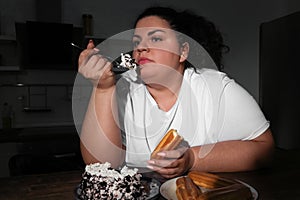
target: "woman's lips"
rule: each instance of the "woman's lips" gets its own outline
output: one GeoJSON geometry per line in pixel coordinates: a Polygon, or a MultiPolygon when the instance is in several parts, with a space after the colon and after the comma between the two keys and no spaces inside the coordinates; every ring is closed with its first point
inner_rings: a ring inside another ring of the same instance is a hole
{"type": "Polygon", "coordinates": [[[141,58],[138,60],[138,64],[141,65],[151,62],[154,62],[150,59],[146,58],[141,58]]]}

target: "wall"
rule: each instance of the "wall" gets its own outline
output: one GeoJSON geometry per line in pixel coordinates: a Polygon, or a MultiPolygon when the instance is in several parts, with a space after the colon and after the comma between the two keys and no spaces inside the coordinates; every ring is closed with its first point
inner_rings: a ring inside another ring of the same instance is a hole
{"type": "Polygon", "coordinates": [[[236,0],[229,0],[225,1],[215,0],[164,0],[160,1],[156,0],[145,1],[135,0],[130,0],[130,5],[125,1],[119,1],[113,0],[100,2],[96,0],[91,1],[70,0],[64,1],[63,8],[64,6],[63,21],[76,24],[80,24],[80,17],[82,13],[89,13],[93,15],[94,19],[94,34],[100,37],[105,37],[125,30],[131,28],[135,18],[145,7],[156,4],[174,7],[180,9],[190,9],[211,19],[219,28],[223,32],[225,40],[232,50],[225,58],[225,71],[232,77],[242,85],[258,100],[259,90],[258,70],[259,68],[259,27],[262,22],[268,21],[296,11],[300,10],[300,1],[296,0],[248,0],[244,1],[236,0]]]}
{"type": "Polygon", "coordinates": [[[17,21],[33,20],[36,19],[36,14],[35,10],[36,10],[35,4],[35,0],[12,0],[8,1],[4,0],[0,0],[0,21],[1,26],[0,31],[1,29],[1,34],[8,35],[15,35],[14,22],[17,21]]]}
{"type": "MultiPolygon", "coordinates": [[[[215,22],[224,35],[225,41],[230,47],[232,51],[225,58],[225,71],[238,82],[243,86],[258,100],[259,90],[259,82],[258,78],[259,64],[259,27],[261,23],[300,10],[300,1],[296,0],[250,0],[246,1],[232,0],[223,1],[215,0],[164,0],[160,1],[156,0],[143,1],[137,0],[131,0],[130,4],[126,1],[122,1],[112,0],[108,1],[92,0],[87,1],[75,0],[61,0],[61,22],[70,23],[80,27],[82,23],[81,15],[85,13],[92,14],[94,23],[94,35],[100,38],[107,37],[117,33],[131,28],[135,18],[144,8],[150,5],[161,5],[170,6],[180,9],[190,9],[209,18],[215,22]]],[[[0,8],[2,29],[5,34],[14,34],[13,25],[14,21],[36,20],[36,7],[35,0],[0,0],[0,8]]],[[[4,74],[0,72],[0,83],[9,77],[13,78],[9,80],[14,80],[22,78],[34,82],[36,77],[44,77],[43,82],[51,82],[54,78],[56,82],[65,82],[64,76],[67,76],[68,83],[72,83],[72,78],[73,74],[42,71],[28,72],[27,75],[4,74]],[[55,74],[61,74],[58,79],[55,74]]],[[[61,111],[55,115],[49,115],[44,121],[50,119],[51,123],[72,120],[70,114],[65,115],[59,106],[53,110],[61,111]]],[[[64,100],[63,91],[60,91],[60,97],[52,97],[61,100],[53,102],[53,105],[68,105],[71,103],[64,100]]],[[[14,99],[17,108],[20,103],[16,99],[16,95],[8,98],[14,99]]],[[[4,102],[2,94],[1,96],[0,103],[4,102]]],[[[39,114],[31,120],[41,117],[39,114]]],[[[21,112],[20,119],[24,117],[21,112]]],[[[60,87],[59,91],[64,89],[60,87]]],[[[0,92],[3,93],[3,88],[0,92]]],[[[20,121],[20,124],[24,123],[20,121]]]]}

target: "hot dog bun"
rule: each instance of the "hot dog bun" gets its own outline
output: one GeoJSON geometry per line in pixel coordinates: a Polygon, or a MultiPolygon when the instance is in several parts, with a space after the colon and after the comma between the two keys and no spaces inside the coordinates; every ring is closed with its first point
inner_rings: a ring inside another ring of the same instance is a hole
{"type": "Polygon", "coordinates": [[[229,179],[224,178],[214,174],[203,172],[196,171],[192,171],[188,173],[188,177],[190,177],[196,185],[202,187],[210,189],[225,187],[231,185],[238,183],[235,180],[229,179]]]}
{"type": "Polygon", "coordinates": [[[159,143],[151,154],[151,159],[160,159],[161,157],[156,154],[161,151],[166,151],[175,149],[180,143],[183,139],[178,133],[177,130],[173,129],[172,129],[170,130],[169,130],[159,143]]]}
{"type": "Polygon", "coordinates": [[[198,200],[196,199],[200,196],[201,192],[200,188],[197,187],[189,177],[185,176],[186,177],[179,177],[176,181],[176,195],[178,200],[198,200]]]}
{"type": "Polygon", "coordinates": [[[228,179],[214,174],[203,172],[196,171],[192,171],[188,173],[188,177],[193,181],[195,185],[199,186],[199,187],[208,189],[207,191],[202,193],[198,196],[197,200],[248,200],[253,199],[252,194],[249,188],[243,184],[233,179],[228,179]]]}

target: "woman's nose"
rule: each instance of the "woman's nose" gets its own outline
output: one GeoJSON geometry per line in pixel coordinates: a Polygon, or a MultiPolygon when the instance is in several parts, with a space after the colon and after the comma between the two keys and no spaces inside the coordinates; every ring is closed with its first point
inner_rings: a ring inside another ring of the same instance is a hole
{"type": "Polygon", "coordinates": [[[137,51],[140,52],[147,51],[148,53],[149,49],[149,48],[147,44],[145,43],[147,42],[141,42],[137,47],[137,51]]]}
{"type": "Polygon", "coordinates": [[[148,48],[144,47],[139,48],[138,49],[137,48],[138,52],[148,51],[148,48]]]}

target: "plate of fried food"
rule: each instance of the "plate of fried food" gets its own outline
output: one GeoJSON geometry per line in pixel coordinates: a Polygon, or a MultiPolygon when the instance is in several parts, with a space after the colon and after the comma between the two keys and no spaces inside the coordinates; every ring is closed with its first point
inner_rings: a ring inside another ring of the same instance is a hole
{"type": "Polygon", "coordinates": [[[200,200],[219,199],[242,200],[254,200],[258,199],[258,192],[251,186],[243,182],[238,180],[225,178],[215,174],[195,171],[190,171],[187,176],[183,176],[171,179],[162,184],[160,188],[160,192],[163,197],[169,200],[180,200],[191,199],[200,200]]]}

